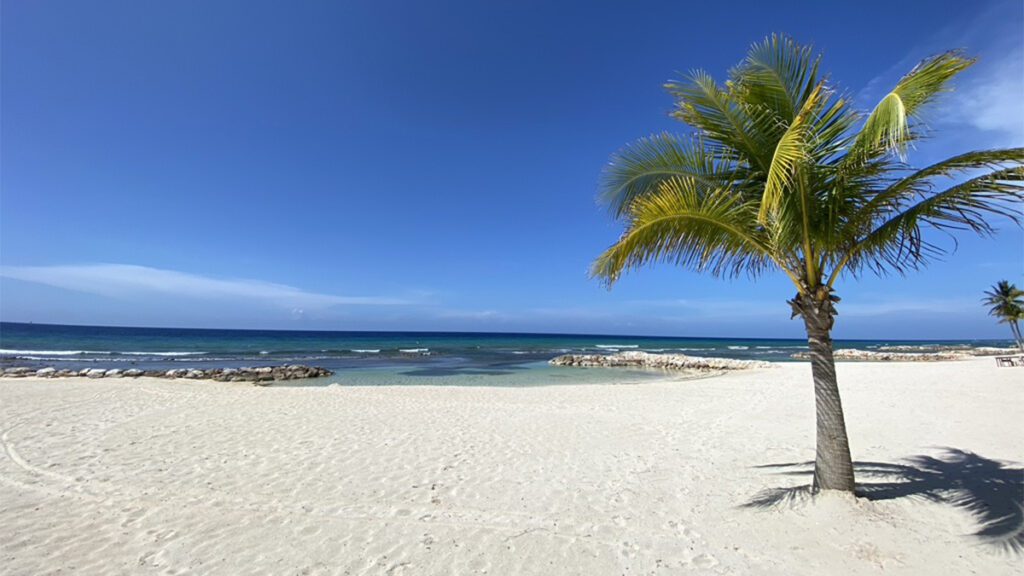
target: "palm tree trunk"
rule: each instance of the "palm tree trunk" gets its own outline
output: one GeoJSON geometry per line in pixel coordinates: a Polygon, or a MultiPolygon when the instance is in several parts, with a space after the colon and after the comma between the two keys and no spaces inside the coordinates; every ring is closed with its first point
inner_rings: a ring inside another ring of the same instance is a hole
{"type": "Polygon", "coordinates": [[[1018,347],[1024,353],[1024,338],[1021,333],[1019,323],[1015,319],[1010,322],[1011,329],[1014,335],[1015,340],[1018,347]]]}
{"type": "Polygon", "coordinates": [[[854,491],[854,474],[837,379],[830,332],[834,323],[835,310],[834,302],[838,300],[829,294],[821,299],[806,295],[799,295],[790,302],[794,310],[794,315],[800,315],[804,319],[812,365],[816,410],[816,454],[813,484],[814,491],[827,490],[854,491]]]}

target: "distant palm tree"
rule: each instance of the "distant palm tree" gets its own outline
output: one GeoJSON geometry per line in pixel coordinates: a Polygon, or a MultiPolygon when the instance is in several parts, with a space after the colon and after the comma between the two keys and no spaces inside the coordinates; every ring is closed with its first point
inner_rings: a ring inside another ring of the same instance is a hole
{"type": "Polygon", "coordinates": [[[925,132],[919,114],[973,61],[953,51],[924,60],[902,78],[866,117],[852,109],[849,99],[839,94],[819,71],[820,56],[786,37],[774,35],[753,46],[723,86],[702,70],[665,86],[678,105],[672,115],[694,128],[690,138],[661,134],[639,140],[614,154],[602,180],[602,198],[626,227],[620,239],[594,262],[591,273],[611,286],[624,271],[657,262],[675,264],[719,276],[758,275],[779,269],[794,283],[797,293],[789,302],[793,316],[803,317],[809,341],[816,403],[817,427],[814,489],[854,490],[854,478],[830,338],[836,312],[833,287],[840,275],[856,276],[863,271],[903,273],[917,268],[946,249],[923,239],[923,230],[967,230],[988,236],[996,231],[986,216],[1003,215],[1019,224],[1020,201],[1024,196],[1024,148],[967,152],[915,171],[905,163],[906,150],[925,132]]]}
{"type": "Polygon", "coordinates": [[[986,297],[982,302],[990,306],[989,314],[999,319],[999,323],[1009,324],[1017,346],[1024,352],[1024,338],[1021,333],[1019,322],[1024,319],[1024,290],[1019,289],[1013,284],[1005,280],[1001,280],[989,291],[985,291],[986,297]]]}

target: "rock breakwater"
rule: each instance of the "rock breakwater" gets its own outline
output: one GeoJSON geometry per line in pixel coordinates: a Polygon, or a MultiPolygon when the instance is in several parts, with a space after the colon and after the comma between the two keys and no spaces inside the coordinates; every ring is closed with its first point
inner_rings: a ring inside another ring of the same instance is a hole
{"type": "Polygon", "coordinates": [[[948,354],[955,353],[966,357],[975,356],[996,356],[1017,354],[1021,352],[1019,348],[989,347],[973,347],[969,345],[900,345],[896,346],[881,346],[877,350],[881,352],[920,353],[931,353],[931,352],[948,354]]]}
{"type": "Polygon", "coordinates": [[[147,377],[173,379],[181,378],[185,379],[208,380],[231,382],[251,382],[261,386],[277,381],[295,380],[331,376],[333,372],[324,368],[304,365],[284,365],[276,366],[207,369],[142,370],[138,369],[90,369],[74,370],[68,369],[15,367],[2,369],[2,377],[26,377],[49,378],[74,377],[103,378],[128,378],[147,377]]]}
{"type": "MultiPolygon", "coordinates": [[[[917,362],[960,360],[974,356],[970,353],[949,351],[939,352],[919,352],[915,353],[903,352],[871,351],[852,349],[838,349],[833,352],[834,359],[848,361],[917,362]]],[[[810,352],[798,352],[791,355],[792,358],[800,360],[810,360],[810,352]]]]}
{"type": "Polygon", "coordinates": [[[681,354],[657,354],[635,351],[610,354],[566,354],[552,359],[548,363],[555,366],[590,367],[621,367],[670,370],[686,370],[707,372],[716,371],[739,370],[771,367],[770,362],[731,359],[725,358],[710,358],[689,356],[681,354]]]}

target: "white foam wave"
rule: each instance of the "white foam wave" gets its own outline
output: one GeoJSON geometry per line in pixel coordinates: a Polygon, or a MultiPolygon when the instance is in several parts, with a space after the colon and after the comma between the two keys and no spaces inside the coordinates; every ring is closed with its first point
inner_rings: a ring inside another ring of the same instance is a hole
{"type": "Polygon", "coordinates": [[[358,353],[371,354],[375,354],[380,352],[380,349],[352,349],[351,352],[358,353]]]}
{"type": "Polygon", "coordinates": [[[747,346],[728,346],[727,348],[731,350],[746,350],[750,348],[747,346]]]}
{"type": "Polygon", "coordinates": [[[429,348],[413,348],[409,349],[399,349],[399,352],[403,353],[416,354],[423,354],[429,352],[429,348]]]}
{"type": "MultiPolygon", "coordinates": [[[[134,364],[138,361],[128,358],[101,357],[99,358],[75,358],[73,361],[77,363],[130,363],[134,364]]],[[[61,362],[68,361],[67,356],[43,356],[25,355],[15,357],[20,360],[42,361],[51,362],[61,362]]]]}
{"type": "Polygon", "coordinates": [[[599,344],[594,346],[597,348],[608,349],[635,349],[639,347],[639,345],[625,345],[611,344],[603,345],[599,344]]]}
{"type": "MultiPolygon", "coordinates": [[[[71,355],[80,355],[92,353],[98,353],[96,352],[64,350],[22,350],[0,349],[0,355],[20,355],[24,354],[37,355],[60,356],[71,355]]],[[[98,352],[102,354],[107,352],[98,352]]]]}
{"type": "Polygon", "coordinates": [[[25,357],[22,355],[43,356],[110,355],[151,356],[179,356],[202,355],[207,352],[180,352],[176,351],[160,352],[134,351],[94,351],[72,350],[26,350],[0,349],[0,355],[7,356],[14,356],[25,357]]]}
{"type": "Polygon", "coordinates": [[[207,353],[205,352],[155,352],[133,351],[124,351],[122,352],[115,352],[118,354],[140,356],[167,356],[171,357],[176,356],[183,356],[202,355],[207,353]]]}

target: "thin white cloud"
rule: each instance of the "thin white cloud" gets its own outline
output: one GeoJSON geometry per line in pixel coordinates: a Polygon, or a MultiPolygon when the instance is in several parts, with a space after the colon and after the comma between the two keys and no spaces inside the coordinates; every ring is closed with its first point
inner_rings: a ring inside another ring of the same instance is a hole
{"type": "Polygon", "coordinates": [[[0,276],[8,278],[71,290],[118,298],[144,297],[158,295],[203,299],[243,301],[279,306],[292,310],[294,314],[302,315],[307,310],[325,309],[335,306],[370,305],[405,305],[413,302],[397,298],[373,296],[345,296],[310,292],[297,287],[251,279],[220,279],[178,271],[126,264],[89,264],[83,265],[31,266],[0,266],[0,276]]]}
{"type": "Polygon", "coordinates": [[[1020,145],[1024,138],[1024,69],[1024,36],[1019,28],[1019,3],[1009,1],[991,5],[988,10],[979,10],[972,21],[953,23],[938,30],[903,56],[890,68],[870,81],[856,96],[857,104],[870,110],[900,78],[922,59],[950,49],[965,49],[969,56],[980,56],[978,63],[956,80],[954,91],[938,101],[936,108],[925,116],[929,123],[945,128],[970,127],[985,134],[988,146],[1020,145]]]}
{"type": "Polygon", "coordinates": [[[472,310],[450,309],[442,309],[437,311],[435,317],[440,319],[492,321],[505,321],[510,318],[507,314],[494,310],[472,310]]]}
{"type": "Polygon", "coordinates": [[[1024,141],[1024,70],[1024,43],[1015,43],[1007,51],[1002,51],[997,58],[979,62],[976,74],[970,83],[953,94],[950,103],[948,120],[971,126],[982,131],[998,133],[1007,138],[1009,144],[1019,144],[1024,141]]]}
{"type": "MultiPolygon", "coordinates": [[[[662,300],[631,300],[626,303],[634,307],[673,309],[681,312],[692,318],[708,318],[725,319],[730,318],[779,317],[790,312],[783,298],[777,301],[697,299],[664,299],[662,300]]],[[[969,311],[978,306],[978,301],[961,298],[957,299],[928,298],[914,299],[904,299],[864,298],[850,297],[842,300],[837,306],[840,316],[847,317],[862,317],[922,312],[951,314],[969,311]]]]}
{"type": "Polygon", "coordinates": [[[858,301],[851,299],[840,302],[837,306],[840,315],[853,317],[887,315],[906,313],[925,313],[953,315],[958,314],[974,314],[981,310],[980,298],[976,299],[956,298],[900,299],[867,301],[858,301]]]}
{"type": "Polygon", "coordinates": [[[707,316],[723,317],[734,316],[748,317],[754,315],[778,314],[780,310],[786,310],[785,297],[770,301],[758,300],[730,299],[665,299],[631,300],[624,303],[630,306],[645,308],[662,308],[682,310],[691,313],[707,316]]]}

